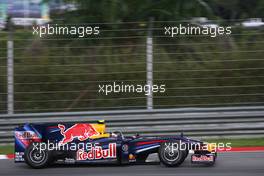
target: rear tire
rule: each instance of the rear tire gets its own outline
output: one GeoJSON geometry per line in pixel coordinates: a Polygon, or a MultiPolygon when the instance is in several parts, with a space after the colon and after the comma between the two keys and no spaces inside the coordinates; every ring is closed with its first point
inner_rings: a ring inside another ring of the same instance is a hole
{"type": "Polygon", "coordinates": [[[26,148],[24,156],[25,162],[30,166],[37,169],[46,167],[50,164],[51,160],[51,152],[46,149],[44,150],[40,150],[40,147],[41,143],[32,143],[26,148]],[[37,146],[39,147],[34,147],[37,146]]]}
{"type": "Polygon", "coordinates": [[[184,150],[180,150],[180,145],[179,141],[175,141],[177,142],[166,142],[162,143],[159,149],[159,151],[158,155],[159,155],[160,162],[166,166],[171,167],[176,167],[182,164],[184,161],[186,157],[186,151],[184,150]],[[176,147],[177,146],[179,147],[176,147]]]}

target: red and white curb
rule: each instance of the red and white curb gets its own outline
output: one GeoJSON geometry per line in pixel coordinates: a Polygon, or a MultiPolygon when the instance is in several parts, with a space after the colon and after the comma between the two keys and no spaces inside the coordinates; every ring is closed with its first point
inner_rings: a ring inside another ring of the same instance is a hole
{"type": "Polygon", "coordinates": [[[5,155],[0,155],[0,159],[13,159],[14,158],[14,154],[9,154],[5,155]]]}
{"type": "MultiPolygon", "coordinates": [[[[259,146],[261,147],[234,147],[229,150],[227,149],[222,150],[218,150],[219,153],[226,152],[264,152],[264,146],[259,146]]],[[[9,154],[5,155],[0,155],[0,160],[3,159],[14,159],[14,154],[9,154]]],[[[193,153],[193,151],[190,151],[190,153],[193,153]]]]}
{"type": "Polygon", "coordinates": [[[218,152],[261,152],[263,151],[264,153],[264,146],[260,146],[258,147],[233,147],[229,150],[227,149],[221,150],[216,151],[218,152]]]}

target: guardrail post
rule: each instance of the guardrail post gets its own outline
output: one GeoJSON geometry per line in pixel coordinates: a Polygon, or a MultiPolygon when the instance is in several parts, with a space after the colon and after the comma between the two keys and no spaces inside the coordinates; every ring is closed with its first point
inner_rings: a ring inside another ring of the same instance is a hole
{"type": "Polygon", "coordinates": [[[153,85],[153,41],[152,34],[153,22],[153,18],[150,18],[148,26],[148,31],[146,43],[146,66],[147,74],[146,76],[147,80],[147,84],[149,87],[148,93],[147,96],[147,108],[148,110],[152,110],[153,108],[153,93],[151,89],[153,85]]]}
{"type": "Polygon", "coordinates": [[[13,114],[14,112],[14,57],[13,59],[14,55],[13,50],[14,50],[13,45],[13,28],[11,18],[9,18],[8,21],[7,25],[8,31],[7,51],[7,113],[9,114],[13,114]]]}

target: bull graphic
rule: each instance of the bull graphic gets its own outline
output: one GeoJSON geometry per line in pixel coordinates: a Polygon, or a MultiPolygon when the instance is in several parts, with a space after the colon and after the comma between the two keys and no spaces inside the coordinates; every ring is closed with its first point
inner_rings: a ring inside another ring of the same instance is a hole
{"type": "Polygon", "coordinates": [[[90,124],[80,123],[81,124],[76,124],[66,130],[64,125],[58,124],[58,128],[60,129],[60,133],[63,135],[63,139],[58,143],[61,145],[63,145],[67,143],[72,142],[74,138],[78,138],[78,140],[83,141],[93,136],[95,136],[99,135],[99,132],[96,131],[94,127],[90,124]]]}

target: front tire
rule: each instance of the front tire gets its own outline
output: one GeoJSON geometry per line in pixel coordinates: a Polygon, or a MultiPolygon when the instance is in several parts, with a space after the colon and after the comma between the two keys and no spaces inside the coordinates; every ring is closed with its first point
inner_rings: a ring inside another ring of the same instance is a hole
{"type": "Polygon", "coordinates": [[[31,143],[28,148],[27,147],[25,151],[24,158],[26,163],[33,168],[37,168],[35,169],[47,167],[50,164],[51,160],[51,151],[50,153],[47,149],[43,150],[39,150],[41,149],[40,146],[43,143],[31,143]]]}
{"type": "Polygon", "coordinates": [[[176,167],[182,164],[184,161],[186,157],[186,151],[184,150],[180,150],[180,145],[179,141],[175,141],[177,142],[166,142],[162,143],[159,149],[159,156],[160,162],[166,166],[171,167],[176,167]]]}

